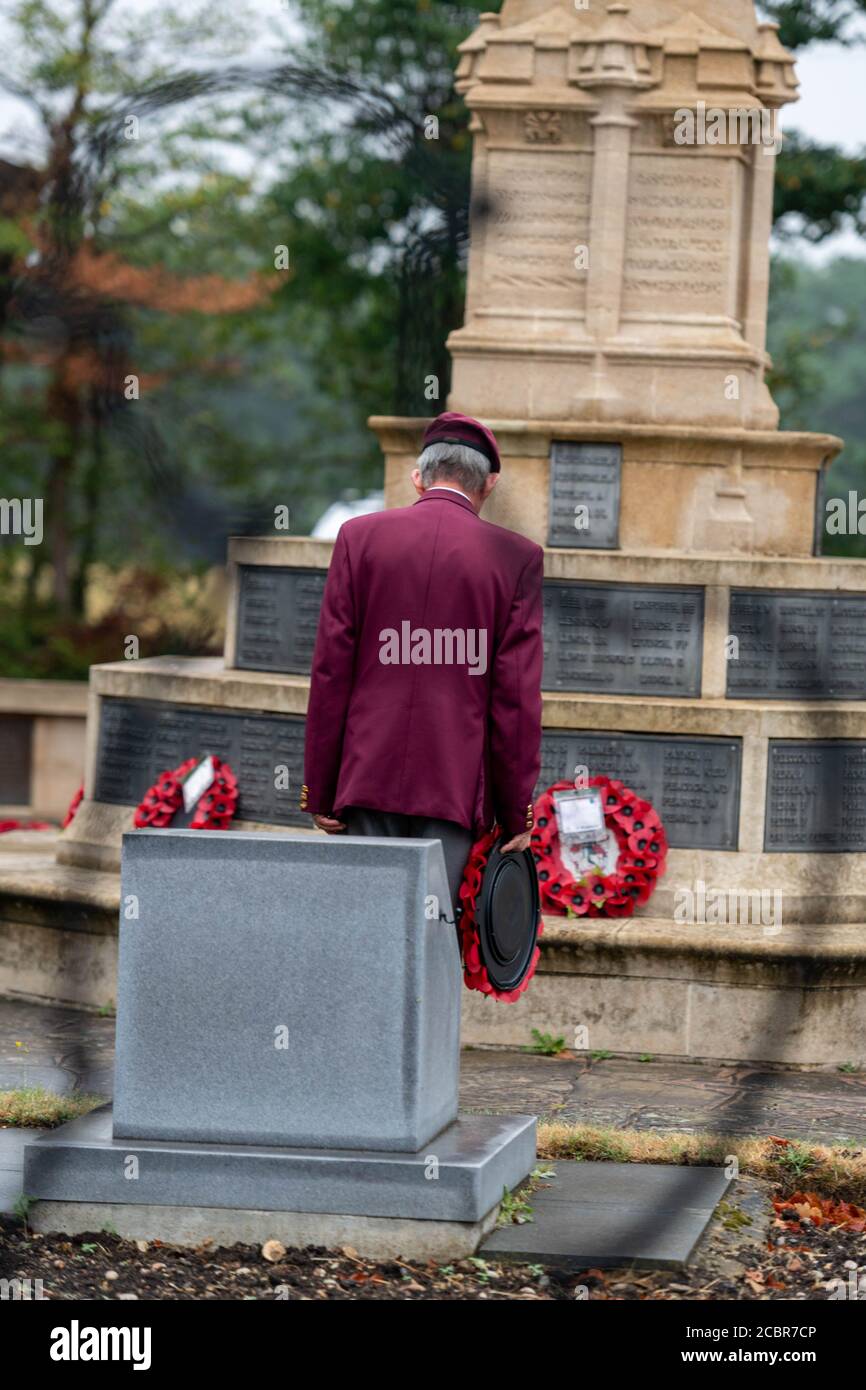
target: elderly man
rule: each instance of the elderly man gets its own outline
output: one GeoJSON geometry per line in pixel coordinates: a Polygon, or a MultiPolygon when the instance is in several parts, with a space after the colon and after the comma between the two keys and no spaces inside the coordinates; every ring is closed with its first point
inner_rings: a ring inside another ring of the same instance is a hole
{"type": "Polygon", "coordinates": [[[525,850],[532,825],[532,796],[540,764],[543,550],[520,534],[483,521],[479,513],[500,478],[500,458],[495,437],[482,423],[465,416],[447,412],[428,425],[412,479],[420,499],[411,506],[358,517],[344,523],[337,537],[324,594],[313,663],[301,804],[324,832],[441,839],[453,898],[474,839],[497,822],[505,835],[504,851],[525,850]]]}

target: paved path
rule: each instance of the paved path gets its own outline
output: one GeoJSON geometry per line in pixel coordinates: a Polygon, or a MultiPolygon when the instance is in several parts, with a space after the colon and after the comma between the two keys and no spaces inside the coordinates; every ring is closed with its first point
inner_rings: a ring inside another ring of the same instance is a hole
{"type": "MultiPolygon", "coordinates": [[[[583,1058],[550,1058],[512,1051],[468,1050],[462,1058],[461,1104],[466,1110],[538,1114],[542,1118],[661,1131],[707,1131],[736,1134],[773,1134],[816,1141],[866,1140],[866,1074],[778,1071],[754,1065],[691,1064],[666,1061],[643,1063],[623,1057],[594,1062],[583,1058]]],[[[59,1093],[80,1089],[111,1096],[115,1019],[58,1008],[0,999],[0,1089],[40,1085],[59,1093]]],[[[10,1209],[20,1188],[21,1145],[34,1131],[0,1130],[0,1209],[10,1209]]]]}
{"type": "Polygon", "coordinates": [[[821,1071],[782,1071],[743,1062],[729,1065],[664,1061],[645,1063],[623,1057],[600,1061],[550,1058],[510,1051],[476,1050],[463,1052],[460,1101],[468,1109],[531,1113],[564,1121],[647,1130],[767,1135],[772,1134],[819,1142],[866,1138],[866,1075],[821,1071]]]}

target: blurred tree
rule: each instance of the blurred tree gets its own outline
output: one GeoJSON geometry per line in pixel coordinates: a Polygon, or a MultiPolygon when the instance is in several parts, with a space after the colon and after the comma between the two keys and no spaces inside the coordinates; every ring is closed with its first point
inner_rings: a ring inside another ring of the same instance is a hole
{"type": "Polygon", "coordinates": [[[758,9],[780,25],[780,38],[783,44],[792,49],[802,48],[813,42],[831,42],[854,43],[862,40],[862,28],[857,22],[866,16],[866,0],[759,0],[758,9]]]}
{"type": "MultiPolygon", "coordinates": [[[[778,160],[775,204],[776,234],[793,237],[801,234],[815,243],[851,224],[860,235],[866,234],[866,166],[863,155],[845,154],[838,147],[822,145],[794,132],[787,136],[778,160]]],[[[866,0],[760,0],[759,9],[779,25],[780,41],[794,52],[816,42],[862,45],[866,36],[866,0]]],[[[789,118],[796,128],[796,107],[789,118]]]]}
{"type": "MultiPolygon", "coordinates": [[[[35,148],[36,167],[0,166],[0,305],[3,360],[29,364],[13,384],[24,387],[15,404],[7,390],[2,419],[5,457],[26,471],[34,466],[44,499],[55,604],[61,612],[82,611],[87,568],[94,556],[97,518],[106,464],[105,426],[150,383],[131,354],[132,338],[126,311],[132,304],[165,313],[233,314],[257,307],[270,292],[267,280],[247,266],[243,280],[233,282],[218,274],[180,278],[157,264],[135,266],[110,248],[122,230],[116,211],[131,199],[149,200],[166,180],[183,190],[159,199],[159,217],[178,218],[215,194],[202,180],[225,159],[224,147],[238,138],[238,103],[198,102],[199,89],[182,70],[190,52],[223,55],[236,15],[209,3],[182,16],[161,8],[144,13],[114,0],[23,0],[13,6],[8,19],[13,38],[0,74],[0,84],[30,110],[28,135],[35,148]]],[[[28,552],[32,590],[45,554],[37,546],[28,552]]],[[[158,449],[140,463],[159,471],[158,449]]]]}
{"type": "MultiPolygon", "coordinates": [[[[397,139],[384,141],[360,125],[348,131],[323,110],[300,130],[287,148],[287,174],[271,193],[274,203],[290,220],[292,242],[305,266],[305,280],[299,291],[338,316],[324,370],[337,354],[343,359],[355,397],[372,413],[431,414],[439,410],[449,387],[450,363],[445,344],[449,331],[462,323],[471,151],[466,108],[452,87],[458,45],[476,26],[480,8],[498,9],[501,0],[487,6],[431,0],[366,0],[363,5],[334,4],[331,0],[291,0],[304,32],[301,61],[347,76],[365,87],[390,92],[403,120],[397,139]]],[[[376,458],[375,440],[370,441],[368,457],[376,458]]]]}
{"type": "MultiPolygon", "coordinates": [[[[775,362],[769,385],[780,408],[782,428],[827,431],[845,438],[845,449],[829,470],[824,490],[827,497],[847,497],[849,489],[863,495],[866,472],[866,396],[862,390],[863,362],[866,351],[866,279],[862,260],[842,257],[824,266],[811,266],[778,256],[773,265],[770,301],[769,346],[775,362]]],[[[866,536],[829,534],[824,530],[821,553],[866,557],[866,536]]]]}

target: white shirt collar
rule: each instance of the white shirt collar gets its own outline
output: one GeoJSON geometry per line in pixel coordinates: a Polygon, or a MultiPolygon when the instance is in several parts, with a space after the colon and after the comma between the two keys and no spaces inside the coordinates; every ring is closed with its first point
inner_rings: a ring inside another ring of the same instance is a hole
{"type": "Polygon", "coordinates": [[[425,492],[430,492],[434,490],[445,490],[453,492],[460,496],[464,497],[466,500],[470,500],[468,496],[460,489],[446,485],[432,485],[426,489],[425,492]]]}

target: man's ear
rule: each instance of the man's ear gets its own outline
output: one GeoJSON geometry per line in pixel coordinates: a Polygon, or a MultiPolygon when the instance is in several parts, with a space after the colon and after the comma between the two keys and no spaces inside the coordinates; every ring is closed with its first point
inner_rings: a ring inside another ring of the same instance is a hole
{"type": "Polygon", "coordinates": [[[481,496],[481,500],[482,506],[496,486],[500,477],[500,472],[490,472],[485,480],[481,496]]]}
{"type": "Polygon", "coordinates": [[[419,496],[423,495],[425,491],[422,481],[420,471],[417,467],[412,471],[411,478],[415,488],[415,489],[419,496]]]}

